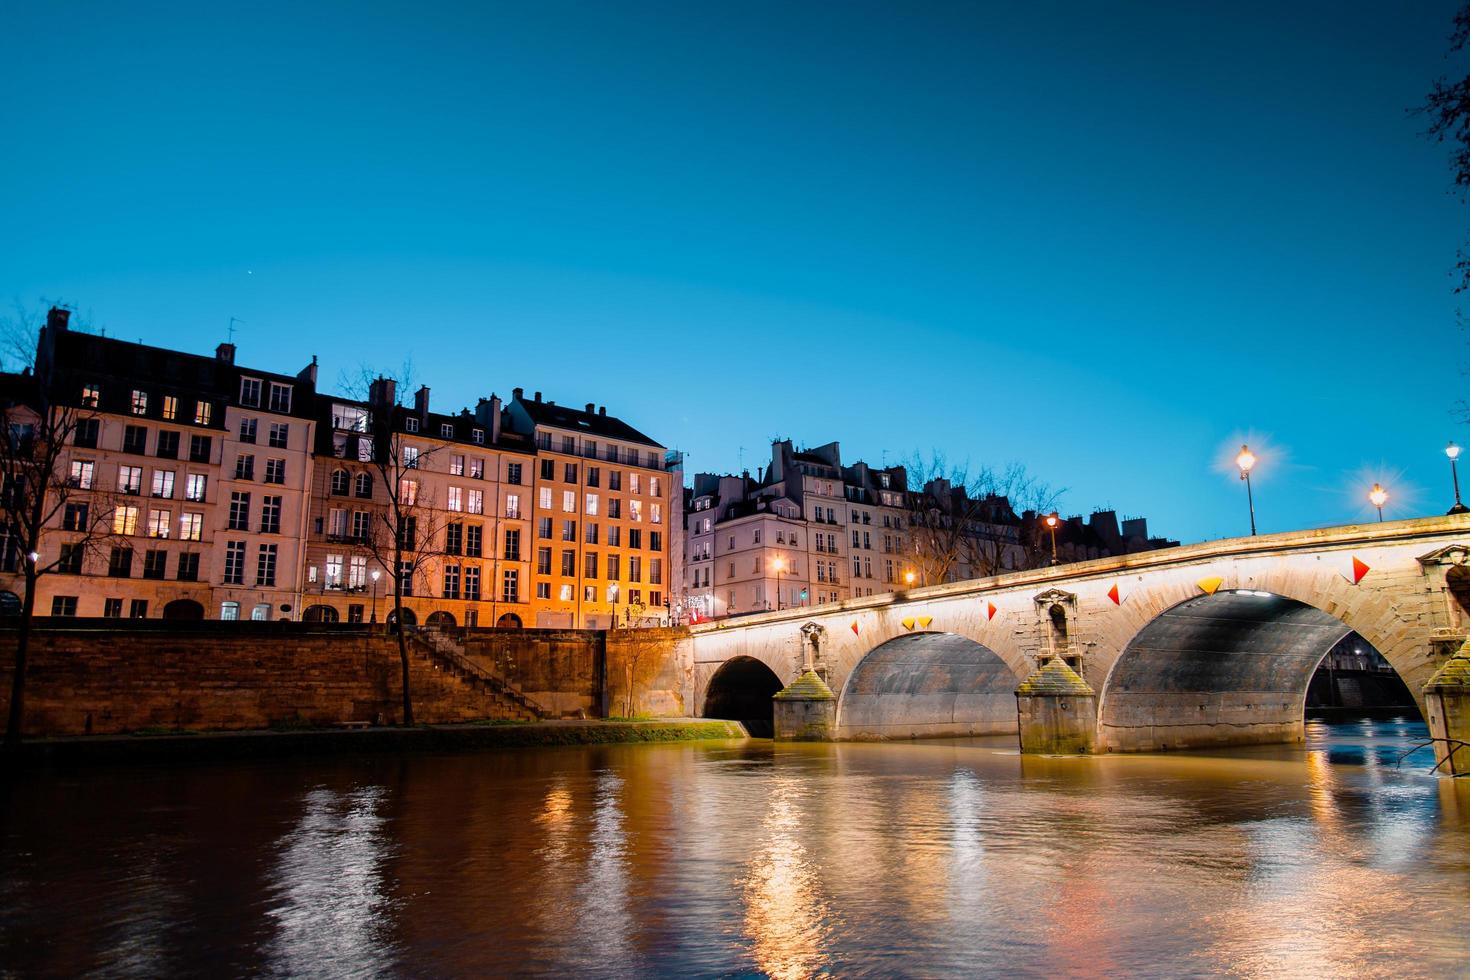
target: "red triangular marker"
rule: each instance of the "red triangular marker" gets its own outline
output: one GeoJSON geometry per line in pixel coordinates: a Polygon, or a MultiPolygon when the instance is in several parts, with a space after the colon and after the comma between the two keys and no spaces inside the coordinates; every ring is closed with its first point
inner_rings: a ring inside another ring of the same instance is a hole
{"type": "Polygon", "coordinates": [[[1365,575],[1372,569],[1355,556],[1352,558],[1353,584],[1359,584],[1365,575]]]}
{"type": "Polygon", "coordinates": [[[988,611],[987,619],[992,621],[997,611],[997,607],[993,603],[987,602],[987,613],[988,611]]]}
{"type": "Polygon", "coordinates": [[[851,623],[851,630],[855,635],[859,635],[859,628],[858,623],[855,621],[851,623]]]}
{"type": "Polygon", "coordinates": [[[1115,582],[1108,591],[1107,596],[1117,605],[1121,605],[1120,594],[1118,586],[1115,582]]]}

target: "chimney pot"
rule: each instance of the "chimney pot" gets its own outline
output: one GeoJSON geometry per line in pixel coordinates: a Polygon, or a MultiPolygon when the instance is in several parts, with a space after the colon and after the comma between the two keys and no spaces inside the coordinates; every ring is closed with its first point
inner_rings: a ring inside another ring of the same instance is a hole
{"type": "Polygon", "coordinates": [[[217,346],[216,353],[217,359],[222,362],[228,364],[233,364],[236,351],[235,345],[231,343],[222,343],[217,346]]]}
{"type": "Polygon", "coordinates": [[[47,317],[47,326],[53,330],[64,331],[68,329],[69,325],[70,310],[52,306],[48,312],[47,317]]]}
{"type": "Polygon", "coordinates": [[[534,401],[538,403],[542,401],[542,392],[537,390],[534,394],[534,401]]]}
{"type": "Polygon", "coordinates": [[[605,406],[600,406],[598,412],[599,416],[606,416],[606,410],[605,406]]]}
{"type": "Polygon", "coordinates": [[[587,414],[591,414],[594,412],[595,404],[593,403],[587,403],[585,410],[587,414]]]}
{"type": "Polygon", "coordinates": [[[513,389],[512,395],[514,400],[521,400],[524,395],[524,389],[520,387],[517,387],[513,389]]]}

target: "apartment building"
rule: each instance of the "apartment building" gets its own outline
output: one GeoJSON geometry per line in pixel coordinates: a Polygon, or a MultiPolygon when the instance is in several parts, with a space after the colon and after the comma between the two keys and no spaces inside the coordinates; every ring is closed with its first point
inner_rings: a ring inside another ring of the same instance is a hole
{"type": "Polygon", "coordinates": [[[544,400],[538,391],[529,400],[519,387],[506,407],[506,427],[532,437],[536,459],[531,506],[534,565],[532,570],[534,625],[545,627],[604,628],[617,624],[661,624],[670,621],[670,576],[679,572],[671,560],[671,521],[681,520],[682,473],[678,456],[592,402],[579,409],[544,400]]]}

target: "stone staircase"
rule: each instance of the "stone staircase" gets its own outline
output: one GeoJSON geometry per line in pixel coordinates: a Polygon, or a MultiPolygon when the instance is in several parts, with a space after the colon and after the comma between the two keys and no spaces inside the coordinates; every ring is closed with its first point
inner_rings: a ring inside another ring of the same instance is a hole
{"type": "Polygon", "coordinates": [[[491,696],[506,706],[510,716],[517,720],[533,721],[553,716],[544,707],[515,687],[508,679],[470,659],[456,637],[451,632],[431,627],[408,627],[407,635],[411,642],[411,647],[429,659],[439,670],[452,676],[469,687],[491,696]]]}

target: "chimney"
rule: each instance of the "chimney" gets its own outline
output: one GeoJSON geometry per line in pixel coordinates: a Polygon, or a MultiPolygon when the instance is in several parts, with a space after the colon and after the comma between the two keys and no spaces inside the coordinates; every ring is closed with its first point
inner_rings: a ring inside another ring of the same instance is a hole
{"type": "Polygon", "coordinates": [[[313,355],[311,362],[297,375],[298,379],[310,385],[314,388],[317,382],[318,364],[316,355],[313,355]]]}
{"type": "Polygon", "coordinates": [[[478,400],[475,416],[477,423],[487,431],[487,440],[492,444],[498,441],[501,433],[501,400],[494,394],[488,399],[482,398],[478,400]]]}
{"type": "Polygon", "coordinates": [[[217,360],[225,364],[233,364],[235,358],[236,348],[234,344],[230,343],[220,343],[216,349],[216,354],[217,360]]]}
{"type": "Polygon", "coordinates": [[[586,414],[593,414],[595,407],[595,403],[586,403],[585,410],[586,414]]]}
{"type": "Polygon", "coordinates": [[[429,400],[430,390],[428,386],[422,386],[414,395],[414,411],[419,417],[422,424],[426,425],[428,420],[429,408],[429,400]]]}
{"type": "Polygon", "coordinates": [[[372,406],[379,409],[391,407],[396,403],[396,383],[391,379],[380,377],[371,382],[369,389],[369,401],[372,406]]]}
{"type": "Polygon", "coordinates": [[[606,410],[605,406],[600,406],[598,410],[598,416],[606,416],[606,410]]]}
{"type": "Polygon", "coordinates": [[[47,318],[47,327],[54,331],[68,331],[69,318],[72,311],[54,306],[48,311],[47,318]]]}
{"type": "Polygon", "coordinates": [[[534,394],[534,401],[538,403],[542,402],[542,392],[537,390],[534,394]]]}

